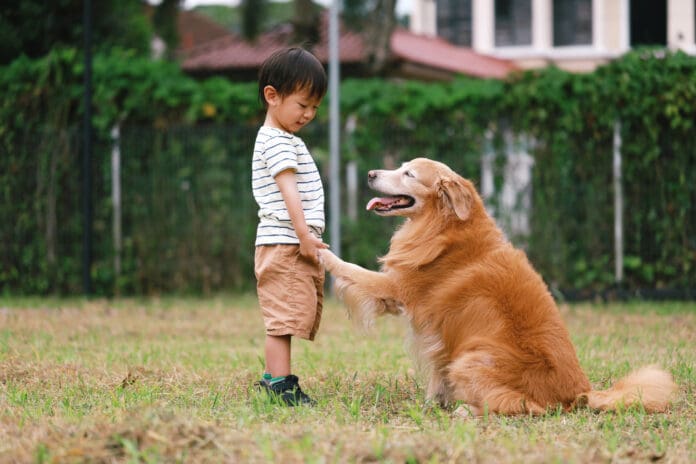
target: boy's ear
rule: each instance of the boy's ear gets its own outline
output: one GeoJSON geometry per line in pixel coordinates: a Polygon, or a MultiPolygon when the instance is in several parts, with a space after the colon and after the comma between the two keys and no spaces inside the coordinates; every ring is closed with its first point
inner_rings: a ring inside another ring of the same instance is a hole
{"type": "Polygon", "coordinates": [[[274,106],[279,101],[280,97],[277,91],[274,87],[270,85],[266,85],[263,90],[264,97],[266,101],[269,106],[274,106]]]}

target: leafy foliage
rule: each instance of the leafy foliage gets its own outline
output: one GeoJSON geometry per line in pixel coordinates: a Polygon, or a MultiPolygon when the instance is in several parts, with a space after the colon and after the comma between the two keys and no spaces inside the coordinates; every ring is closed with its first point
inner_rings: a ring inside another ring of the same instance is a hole
{"type": "Polygon", "coordinates": [[[171,58],[173,58],[173,52],[177,47],[179,43],[177,24],[178,13],[181,6],[182,0],[161,0],[160,4],[156,7],[152,15],[152,21],[153,27],[158,36],[165,42],[167,51],[171,58]]]}
{"type": "MultiPolygon", "coordinates": [[[[683,54],[645,49],[634,52],[589,74],[570,74],[554,68],[521,73],[504,82],[462,79],[447,83],[392,82],[379,79],[346,80],[341,87],[342,121],[349,121],[342,136],[344,161],[356,161],[361,177],[370,169],[424,155],[441,160],[463,175],[479,181],[482,152],[496,151],[495,182],[500,187],[505,161],[505,133],[528,135],[533,159],[531,233],[524,243],[531,259],[552,286],[559,289],[602,290],[613,285],[613,227],[612,148],[615,121],[621,122],[625,208],[625,271],[628,288],[690,288],[696,280],[696,106],[696,59],[683,54]]],[[[197,81],[182,74],[175,64],[139,58],[137,52],[115,49],[94,56],[95,197],[95,262],[92,271],[99,293],[181,291],[194,292],[252,286],[252,252],[256,210],[250,193],[248,163],[256,127],[264,120],[254,83],[233,83],[219,77],[197,81]],[[117,279],[112,268],[110,173],[111,129],[120,125],[123,162],[124,224],[123,272],[117,279]]],[[[0,176],[0,217],[14,219],[0,223],[0,240],[6,244],[0,256],[0,285],[7,291],[27,293],[79,292],[81,234],[79,161],[82,106],[82,60],[77,51],[64,47],[36,60],[21,57],[0,70],[0,176]]],[[[354,262],[375,267],[375,256],[385,253],[395,221],[374,218],[365,213],[355,219],[343,218],[343,254],[354,262]]],[[[328,167],[326,128],[328,105],[322,105],[316,121],[301,133],[322,168],[328,167]]],[[[370,193],[361,186],[358,201],[367,201],[370,193]]]]}
{"type": "MultiPolygon", "coordinates": [[[[20,2],[7,2],[0,11],[0,40],[3,45],[0,49],[0,64],[6,64],[23,55],[35,58],[44,56],[55,47],[81,47],[84,39],[83,12],[84,4],[83,0],[24,0],[20,2]]],[[[94,47],[105,50],[115,46],[134,50],[143,55],[148,55],[152,33],[152,27],[143,12],[143,2],[139,0],[102,0],[92,2],[93,34],[94,47]]]]}
{"type": "Polygon", "coordinates": [[[264,0],[243,0],[241,4],[242,32],[244,37],[249,40],[254,40],[260,34],[262,21],[265,16],[265,9],[267,2],[264,0]]]}

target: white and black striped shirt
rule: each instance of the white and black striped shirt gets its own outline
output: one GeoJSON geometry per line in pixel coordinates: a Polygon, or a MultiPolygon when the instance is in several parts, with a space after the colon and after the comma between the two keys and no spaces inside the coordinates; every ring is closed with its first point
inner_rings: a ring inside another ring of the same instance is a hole
{"type": "Polygon", "coordinates": [[[259,219],[255,245],[290,244],[300,244],[297,237],[284,201],[274,178],[278,174],[287,169],[295,170],[299,194],[306,222],[312,232],[320,238],[325,228],[324,205],[324,192],[319,172],[315,163],[301,138],[279,129],[262,125],[258,132],[255,144],[252,163],[252,188],[255,199],[259,207],[258,215],[259,219]]]}

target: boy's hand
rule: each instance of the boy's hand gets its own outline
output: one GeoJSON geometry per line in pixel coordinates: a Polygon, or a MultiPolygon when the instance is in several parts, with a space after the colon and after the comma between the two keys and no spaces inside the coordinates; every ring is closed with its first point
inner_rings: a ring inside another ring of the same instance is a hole
{"type": "Polygon", "coordinates": [[[299,237],[300,241],[300,254],[304,257],[315,263],[319,262],[319,250],[329,248],[329,245],[325,243],[310,232],[309,232],[299,237]]]}
{"type": "Polygon", "coordinates": [[[300,254],[311,261],[317,263],[319,259],[318,253],[320,249],[328,248],[328,245],[322,242],[319,238],[312,234],[306,223],[298,191],[295,173],[292,169],[286,169],[275,176],[276,185],[277,184],[287,208],[290,218],[296,233],[300,241],[300,254]]]}

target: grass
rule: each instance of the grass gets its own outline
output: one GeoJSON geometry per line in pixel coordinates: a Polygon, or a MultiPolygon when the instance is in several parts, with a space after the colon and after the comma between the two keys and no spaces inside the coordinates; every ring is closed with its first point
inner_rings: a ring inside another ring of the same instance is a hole
{"type": "Polygon", "coordinates": [[[382,318],[372,334],[354,331],[339,304],[328,300],[320,333],[315,342],[294,341],[293,364],[305,390],[318,400],[317,407],[291,409],[274,406],[250,387],[262,372],[263,323],[252,296],[228,296],[211,299],[164,298],[103,301],[0,298],[0,462],[297,462],[320,463],[367,462],[551,462],[696,462],[696,303],[645,303],[563,306],[562,311],[578,351],[579,358],[594,387],[603,389],[635,367],[656,362],[673,373],[681,389],[669,413],[649,415],[637,409],[605,414],[579,410],[565,415],[552,411],[542,417],[488,417],[464,420],[424,401],[423,380],[415,370],[404,346],[406,328],[400,319],[382,318]]]}

